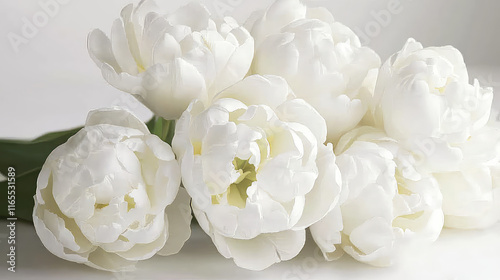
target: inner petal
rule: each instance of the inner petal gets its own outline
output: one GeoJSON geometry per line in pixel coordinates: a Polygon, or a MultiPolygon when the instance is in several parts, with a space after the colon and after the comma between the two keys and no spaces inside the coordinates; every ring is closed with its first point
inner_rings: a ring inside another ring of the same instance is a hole
{"type": "Polygon", "coordinates": [[[247,189],[257,180],[256,175],[256,169],[254,165],[249,163],[249,161],[238,158],[235,158],[233,162],[234,168],[239,174],[239,176],[234,183],[231,184],[225,193],[218,195],[212,195],[212,204],[219,204],[222,200],[226,199],[228,204],[237,207],[241,209],[245,208],[247,197],[248,199],[247,189]]]}

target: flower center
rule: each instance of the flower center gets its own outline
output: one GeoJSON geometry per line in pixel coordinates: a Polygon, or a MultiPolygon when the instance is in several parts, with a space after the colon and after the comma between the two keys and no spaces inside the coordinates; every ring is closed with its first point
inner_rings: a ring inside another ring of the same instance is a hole
{"type": "Polygon", "coordinates": [[[238,178],[235,182],[231,184],[225,193],[218,195],[212,195],[212,204],[220,204],[220,201],[225,197],[229,205],[235,206],[241,209],[246,206],[246,199],[248,198],[247,189],[257,180],[256,175],[256,169],[254,165],[249,163],[248,160],[244,160],[239,158],[236,158],[232,161],[236,171],[240,174],[238,178]]]}

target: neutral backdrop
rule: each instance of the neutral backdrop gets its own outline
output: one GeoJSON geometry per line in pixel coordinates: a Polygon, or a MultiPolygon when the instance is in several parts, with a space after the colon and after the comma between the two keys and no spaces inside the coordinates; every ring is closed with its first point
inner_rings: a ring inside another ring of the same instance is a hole
{"type": "MultiPolygon", "coordinates": [[[[132,99],[107,85],[97,68],[87,55],[86,44],[87,34],[94,28],[99,28],[108,33],[113,20],[118,17],[122,7],[131,1],[124,0],[60,0],[59,8],[44,21],[40,13],[44,11],[42,3],[49,3],[57,0],[26,0],[18,1],[0,0],[0,50],[2,66],[0,70],[0,137],[31,138],[48,131],[72,127],[82,124],[88,111],[95,108],[112,105],[121,105],[131,108],[144,118],[150,117],[148,111],[132,99]],[[38,26],[22,44],[15,49],[10,42],[9,34],[21,35],[27,21],[38,26]]],[[[408,37],[414,37],[426,46],[452,44],[461,50],[472,73],[470,77],[478,77],[483,84],[493,86],[500,84],[500,75],[495,68],[500,65],[500,39],[499,33],[500,19],[497,14],[500,9],[500,1],[490,0],[417,0],[310,0],[305,2],[311,5],[320,5],[328,7],[337,19],[350,27],[358,33],[364,42],[373,47],[384,60],[401,48],[408,37]],[[477,74],[476,68],[488,69],[477,74]]],[[[203,0],[214,13],[220,15],[232,15],[242,22],[256,9],[266,7],[272,0],[203,0]]],[[[172,9],[189,1],[169,0],[158,0],[162,5],[172,9]]]]}
{"type": "MultiPolygon", "coordinates": [[[[87,55],[86,36],[94,28],[99,28],[108,33],[113,20],[118,17],[122,7],[131,1],[115,0],[61,0],[54,12],[44,18],[43,5],[56,0],[0,0],[0,138],[33,138],[49,131],[75,127],[83,124],[89,110],[115,105],[130,108],[146,121],[151,115],[150,111],[131,98],[108,85],[102,78],[99,70],[87,55]],[[9,41],[12,36],[21,36],[27,25],[36,23],[35,29],[30,32],[21,45],[15,46],[9,41]]],[[[29,224],[20,224],[18,229],[19,251],[19,270],[16,279],[204,279],[327,279],[498,279],[500,272],[500,225],[486,231],[461,231],[445,230],[436,244],[430,248],[423,248],[405,256],[397,266],[386,269],[376,269],[345,258],[335,263],[326,263],[314,257],[315,246],[310,241],[303,253],[293,261],[280,264],[258,274],[236,268],[232,261],[222,258],[206,236],[195,226],[193,236],[179,256],[152,259],[141,264],[136,274],[109,274],[58,259],[45,250],[29,224]]],[[[482,84],[500,90],[500,38],[498,34],[500,19],[497,14],[500,9],[500,1],[490,0],[351,0],[315,1],[305,1],[312,6],[320,5],[328,7],[337,19],[349,26],[360,35],[362,41],[375,49],[384,60],[401,48],[408,37],[414,37],[426,46],[453,45],[462,50],[472,78],[478,78],[482,84]]],[[[203,0],[216,15],[232,15],[243,22],[253,10],[268,6],[272,0],[203,0]]],[[[5,253],[5,222],[0,222],[0,255],[5,253]]],[[[172,9],[188,1],[159,1],[164,6],[172,9]]],[[[3,271],[4,265],[0,265],[0,279],[9,279],[14,276],[3,271]]],[[[496,108],[500,108],[498,96],[495,100],[496,108]]]]}

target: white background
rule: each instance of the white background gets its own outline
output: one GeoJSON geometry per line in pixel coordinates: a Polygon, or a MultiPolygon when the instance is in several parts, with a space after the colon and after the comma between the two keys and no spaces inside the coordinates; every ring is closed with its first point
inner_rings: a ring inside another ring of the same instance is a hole
{"type": "MultiPolygon", "coordinates": [[[[49,131],[64,129],[82,125],[89,110],[114,105],[129,107],[145,120],[152,116],[148,110],[124,94],[106,84],[97,68],[89,58],[86,49],[86,36],[94,28],[99,28],[108,33],[112,22],[119,14],[121,8],[130,1],[114,0],[66,0],[44,23],[41,4],[51,0],[0,0],[0,138],[33,138],[49,131]],[[25,21],[37,24],[35,32],[31,32],[28,41],[15,48],[8,38],[14,34],[21,36],[25,21]]],[[[407,255],[394,268],[376,269],[345,258],[336,263],[327,263],[313,259],[315,246],[309,242],[303,253],[293,261],[277,265],[261,273],[249,272],[235,267],[231,260],[226,260],[218,254],[208,238],[195,228],[194,235],[180,255],[164,258],[158,257],[140,264],[138,272],[133,274],[110,274],[60,260],[48,253],[38,240],[31,226],[22,223],[18,229],[19,257],[17,279],[90,279],[236,279],[435,279],[498,279],[500,272],[500,225],[486,231],[459,231],[445,230],[436,244],[429,248],[421,248],[407,255]]],[[[485,85],[500,89],[500,38],[498,34],[500,19],[497,14],[500,9],[500,1],[432,0],[354,0],[314,1],[306,1],[313,6],[321,5],[328,7],[337,19],[349,26],[380,54],[383,60],[400,49],[408,37],[414,37],[426,46],[451,44],[462,50],[472,78],[476,77],[485,85]]],[[[272,0],[205,0],[209,8],[220,14],[232,14],[242,22],[256,7],[266,7],[272,0]]],[[[187,1],[160,1],[164,6],[173,8],[187,1]]],[[[0,279],[13,276],[1,270],[0,279]]],[[[0,239],[2,256],[4,251],[5,239],[0,239]]],[[[500,108],[499,98],[495,98],[496,108],[500,108]]],[[[6,225],[1,222],[2,234],[6,225]]]]}
{"type": "MultiPolygon", "coordinates": [[[[113,20],[118,17],[122,7],[131,1],[124,0],[64,0],[56,13],[37,29],[34,36],[18,47],[17,53],[8,39],[9,33],[22,36],[23,18],[32,23],[44,23],[42,18],[38,16],[43,10],[40,4],[56,0],[28,0],[16,1],[0,0],[0,50],[2,67],[0,67],[0,119],[4,121],[0,126],[0,137],[32,138],[50,130],[56,130],[83,125],[87,112],[92,109],[113,105],[130,107],[145,119],[150,116],[148,111],[123,94],[106,84],[97,68],[88,56],[86,45],[87,34],[94,28],[99,28],[109,34],[113,20]]],[[[305,3],[327,6],[337,19],[360,33],[374,35],[369,37],[369,44],[385,59],[401,48],[408,37],[413,37],[428,46],[453,44],[463,52],[466,61],[473,73],[472,77],[477,77],[488,86],[500,86],[500,73],[495,67],[500,65],[500,38],[498,34],[500,19],[496,13],[500,10],[500,1],[490,0],[473,1],[469,0],[332,0],[310,0],[305,3]],[[379,20],[374,15],[387,13],[392,3],[399,3],[399,14],[390,14],[390,20],[379,20]],[[476,68],[488,70],[476,75],[476,68]]],[[[234,14],[238,20],[244,21],[255,8],[267,6],[273,0],[203,0],[215,13],[234,14]]],[[[170,0],[158,0],[165,7],[176,7],[188,1],[170,0]]]]}

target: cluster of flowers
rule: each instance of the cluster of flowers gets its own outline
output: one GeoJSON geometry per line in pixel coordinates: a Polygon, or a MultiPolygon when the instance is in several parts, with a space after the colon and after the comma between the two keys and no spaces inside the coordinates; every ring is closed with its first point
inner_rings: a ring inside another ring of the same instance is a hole
{"type": "Polygon", "coordinates": [[[33,218],[36,231],[49,251],[64,259],[111,271],[132,269],[137,261],[157,255],[176,254],[190,235],[191,212],[222,255],[245,269],[262,270],[276,263],[294,258],[304,246],[307,228],[328,261],[347,253],[358,261],[377,266],[390,266],[401,241],[410,239],[432,242],[438,238],[443,227],[471,229],[488,227],[500,221],[500,128],[490,119],[493,91],[470,82],[462,54],[451,46],[424,48],[412,38],[383,65],[375,51],[361,45],[358,37],[323,8],[308,8],[298,0],[278,0],[266,10],[254,14],[243,28],[233,18],[214,19],[202,4],[191,3],[172,13],[164,13],[151,0],[144,0],[137,6],[127,5],[113,25],[110,39],[100,29],[90,33],[88,43],[89,53],[111,85],[134,96],[160,117],[177,122],[171,146],[149,131],[145,124],[128,111],[118,108],[96,110],[90,113],[84,128],[49,156],[39,176],[33,218]]]}

